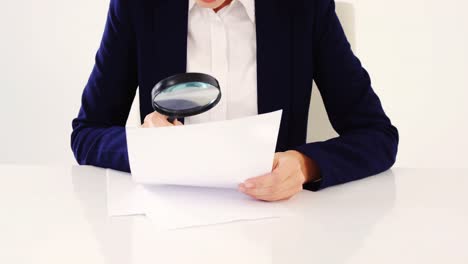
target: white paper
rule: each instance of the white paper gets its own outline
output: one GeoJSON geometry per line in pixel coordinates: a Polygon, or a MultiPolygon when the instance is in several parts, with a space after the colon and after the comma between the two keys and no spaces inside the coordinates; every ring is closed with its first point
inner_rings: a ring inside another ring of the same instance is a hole
{"type": "Polygon", "coordinates": [[[145,186],[145,204],[146,216],[150,218],[157,228],[162,229],[174,229],[219,224],[239,221],[264,219],[280,217],[288,213],[281,203],[271,203],[259,201],[237,191],[237,190],[222,188],[213,188],[186,186],[174,186],[145,186]]]}
{"type": "Polygon", "coordinates": [[[130,165],[134,181],[144,184],[159,184],[186,185],[206,187],[237,188],[238,184],[249,178],[263,175],[271,171],[272,164],[278,135],[282,111],[277,111],[271,113],[233,120],[192,125],[149,129],[139,128],[127,128],[126,132],[130,165]]]}
{"type": "Polygon", "coordinates": [[[290,214],[282,203],[268,203],[255,200],[233,189],[193,187],[189,186],[144,186],[131,180],[130,174],[107,169],[107,194],[108,216],[146,215],[152,223],[158,229],[168,230],[210,225],[249,220],[255,220],[280,217],[290,214]]]}

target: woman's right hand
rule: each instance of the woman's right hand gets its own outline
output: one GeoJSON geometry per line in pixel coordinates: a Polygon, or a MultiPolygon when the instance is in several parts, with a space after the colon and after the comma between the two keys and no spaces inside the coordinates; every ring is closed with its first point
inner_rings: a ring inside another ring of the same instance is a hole
{"type": "Polygon", "coordinates": [[[166,127],[169,126],[177,126],[184,125],[180,122],[176,118],[173,123],[168,122],[168,117],[161,114],[155,111],[149,114],[145,117],[144,122],[141,127],[144,128],[166,127]]]}

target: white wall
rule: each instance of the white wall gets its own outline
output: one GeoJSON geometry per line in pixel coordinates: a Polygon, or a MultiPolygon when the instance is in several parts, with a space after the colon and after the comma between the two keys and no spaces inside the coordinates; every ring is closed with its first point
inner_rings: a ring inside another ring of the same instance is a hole
{"type": "Polygon", "coordinates": [[[105,22],[108,5],[108,0],[82,0],[78,1],[66,0],[34,0],[12,1],[1,0],[0,17],[0,85],[1,89],[0,106],[0,163],[69,163],[74,162],[70,147],[71,120],[78,112],[81,94],[94,62],[94,55],[99,44],[105,22]]]}
{"type": "Polygon", "coordinates": [[[357,52],[365,65],[371,72],[375,89],[382,99],[386,110],[400,130],[401,141],[398,165],[406,167],[468,167],[468,103],[468,18],[467,14],[468,2],[461,0],[414,0],[410,1],[398,0],[391,1],[379,0],[355,0],[356,16],[356,30],[357,52]]]}
{"type": "MultiPolygon", "coordinates": [[[[375,90],[380,95],[386,111],[400,131],[401,141],[397,167],[467,167],[468,131],[467,115],[468,111],[468,53],[468,2],[460,0],[412,0],[347,0],[355,6],[355,50],[372,77],[375,90]]],[[[72,163],[73,159],[69,145],[72,118],[77,114],[82,90],[88,78],[102,33],[109,1],[84,0],[76,1],[67,0],[17,1],[2,1],[0,12],[0,125],[0,163],[72,163]]]]}

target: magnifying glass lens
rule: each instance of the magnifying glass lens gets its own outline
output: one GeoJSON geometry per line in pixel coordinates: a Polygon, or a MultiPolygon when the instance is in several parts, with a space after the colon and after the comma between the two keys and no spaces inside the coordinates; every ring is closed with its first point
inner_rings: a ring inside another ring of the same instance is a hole
{"type": "Polygon", "coordinates": [[[208,105],[215,101],[219,94],[219,89],[209,84],[200,82],[191,82],[174,85],[170,87],[163,91],[155,98],[154,102],[160,107],[174,111],[187,111],[208,105]]]}
{"type": "Polygon", "coordinates": [[[203,113],[214,107],[221,100],[221,92],[218,81],[212,76],[200,73],[185,73],[183,74],[175,75],[167,78],[159,82],[152,90],[152,103],[154,110],[171,118],[177,118],[191,116],[203,113]]]}

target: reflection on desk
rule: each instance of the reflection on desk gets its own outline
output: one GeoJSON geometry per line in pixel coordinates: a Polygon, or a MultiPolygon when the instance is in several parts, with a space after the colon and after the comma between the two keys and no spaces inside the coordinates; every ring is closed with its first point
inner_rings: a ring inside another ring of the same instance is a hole
{"type": "Polygon", "coordinates": [[[306,191],[285,203],[296,215],[285,218],[244,222],[172,231],[156,231],[144,217],[107,217],[105,170],[91,167],[55,168],[35,166],[19,166],[5,165],[0,167],[0,203],[2,210],[0,222],[0,249],[0,263],[219,263],[455,263],[468,263],[468,254],[465,249],[468,242],[468,229],[465,224],[468,220],[468,170],[441,170],[395,169],[370,178],[314,193],[306,191]]]}

